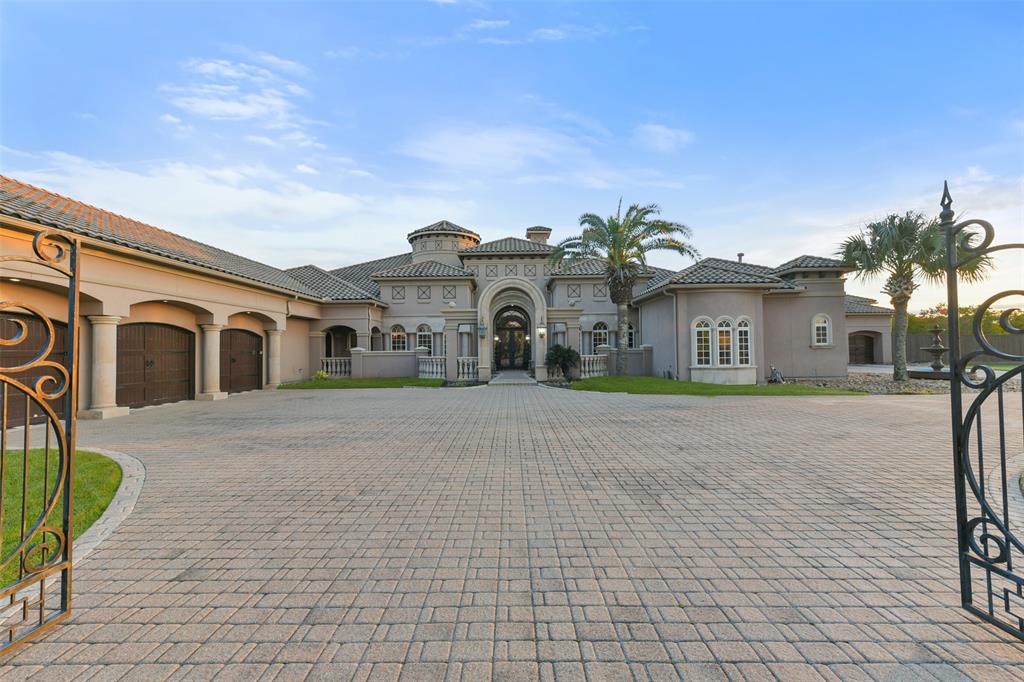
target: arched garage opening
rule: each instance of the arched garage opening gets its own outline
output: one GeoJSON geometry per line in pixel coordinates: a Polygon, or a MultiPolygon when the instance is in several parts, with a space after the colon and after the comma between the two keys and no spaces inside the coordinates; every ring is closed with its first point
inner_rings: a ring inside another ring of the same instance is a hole
{"type": "Polygon", "coordinates": [[[857,331],[849,334],[849,364],[878,364],[882,362],[881,334],[877,332],[857,331]]]}
{"type": "MultiPolygon", "coordinates": [[[[21,339],[19,343],[4,347],[2,351],[2,364],[6,367],[14,367],[32,362],[41,350],[46,347],[50,333],[45,323],[36,316],[5,311],[0,313],[0,339],[12,340],[21,339]]],[[[6,414],[7,424],[15,426],[25,424],[26,403],[30,412],[30,423],[41,423],[46,421],[46,412],[35,403],[25,399],[26,394],[11,386],[6,386],[6,392],[0,392],[0,400],[7,404],[0,404],[0,414],[6,414]]],[[[52,348],[46,359],[67,367],[67,324],[52,319],[53,339],[52,348]]],[[[32,387],[41,376],[52,376],[58,383],[49,385],[50,389],[63,381],[57,371],[41,367],[16,374],[17,381],[32,387]]],[[[65,398],[47,401],[60,419],[65,416],[65,398]]]]}
{"type": "Polygon", "coordinates": [[[116,401],[119,406],[140,407],[193,399],[195,394],[195,336],[193,332],[173,325],[158,323],[131,323],[118,326],[117,333],[117,364],[116,401]]]}
{"type": "Polygon", "coordinates": [[[263,385],[263,338],[261,334],[245,329],[230,328],[220,331],[220,390],[229,393],[236,393],[261,389],[263,385]]]}

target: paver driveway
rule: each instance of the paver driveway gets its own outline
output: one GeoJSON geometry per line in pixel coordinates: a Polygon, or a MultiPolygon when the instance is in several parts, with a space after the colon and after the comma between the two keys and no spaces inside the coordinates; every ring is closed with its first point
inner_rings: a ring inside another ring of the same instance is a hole
{"type": "Polygon", "coordinates": [[[10,679],[37,673],[45,660],[63,664],[40,677],[90,679],[288,679],[314,675],[322,679],[635,679],[942,679],[1024,679],[1024,647],[957,609],[947,417],[944,397],[697,398],[587,394],[535,387],[487,387],[478,389],[270,392],[151,409],[105,423],[81,423],[81,444],[133,453],[145,462],[148,478],[133,515],[77,569],[74,620],[16,655],[2,670],[10,679]]]}

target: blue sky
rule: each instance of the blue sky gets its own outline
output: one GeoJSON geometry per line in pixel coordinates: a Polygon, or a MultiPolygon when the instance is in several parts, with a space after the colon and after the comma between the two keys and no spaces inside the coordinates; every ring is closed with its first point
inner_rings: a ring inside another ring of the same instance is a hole
{"type": "MultiPolygon", "coordinates": [[[[6,2],[2,8],[2,172],[281,267],[311,262],[330,267],[404,251],[406,232],[445,217],[489,238],[522,234],[526,225],[548,224],[556,239],[573,233],[580,212],[611,213],[618,200],[660,203],[666,217],[691,225],[703,254],[774,264],[801,253],[831,254],[842,237],[890,211],[935,211],[943,179],[949,179],[959,212],[994,221],[1001,241],[1024,240],[1024,4],[766,4],[321,3],[114,4],[6,2]]],[[[1000,287],[1024,288],[1024,261],[1005,256],[991,280],[966,293],[975,302],[1000,287]]],[[[942,301],[942,289],[930,285],[915,295],[914,308],[942,301]]],[[[879,282],[853,282],[849,290],[878,297],[879,282]]],[[[678,257],[660,254],[653,262],[678,269],[687,264],[678,257]]]]}

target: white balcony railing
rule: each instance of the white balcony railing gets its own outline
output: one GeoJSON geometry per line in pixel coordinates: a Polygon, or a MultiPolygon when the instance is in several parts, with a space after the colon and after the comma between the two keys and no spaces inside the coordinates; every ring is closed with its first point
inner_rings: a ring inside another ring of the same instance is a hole
{"type": "Polygon", "coordinates": [[[345,357],[330,357],[321,359],[321,369],[332,377],[351,377],[351,358],[345,357]]]}
{"type": "Polygon", "coordinates": [[[580,376],[583,379],[608,375],[607,355],[580,355],[580,376]]]}
{"type": "Polygon", "coordinates": [[[432,379],[445,379],[445,368],[446,358],[442,357],[423,356],[418,358],[418,372],[419,378],[432,379]]]}
{"type": "Polygon", "coordinates": [[[457,379],[460,381],[478,381],[478,357],[467,357],[457,357],[457,379]]]}

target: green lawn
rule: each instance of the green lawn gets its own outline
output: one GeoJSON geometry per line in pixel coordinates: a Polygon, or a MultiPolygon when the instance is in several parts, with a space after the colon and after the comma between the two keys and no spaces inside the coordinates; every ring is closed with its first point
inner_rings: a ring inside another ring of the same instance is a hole
{"type": "Polygon", "coordinates": [[[574,382],[570,385],[573,390],[604,392],[621,392],[635,394],[668,394],[710,396],[745,395],[764,396],[843,395],[864,395],[864,393],[797,384],[737,385],[725,385],[672,380],[656,377],[614,376],[610,377],[597,377],[574,382]]]}
{"type": "Polygon", "coordinates": [[[444,379],[396,378],[327,378],[329,379],[311,380],[295,383],[281,384],[278,389],[359,389],[368,388],[441,387],[444,383],[444,379]]]}
{"type": "MultiPolygon", "coordinates": [[[[121,482],[122,472],[118,464],[105,456],[87,451],[78,451],[75,461],[73,534],[79,538],[103,513],[114,496],[121,482]]],[[[3,530],[0,557],[5,557],[19,542],[21,526],[23,451],[9,451],[4,459],[3,530]]],[[[26,508],[26,523],[29,529],[43,509],[45,452],[42,447],[29,450],[29,484],[26,508]]],[[[0,571],[0,585],[6,585],[18,578],[17,558],[0,571]]],[[[56,450],[50,449],[48,486],[52,489],[58,466],[56,450]]],[[[51,525],[60,527],[63,504],[59,499],[49,520],[51,525]]]]}

